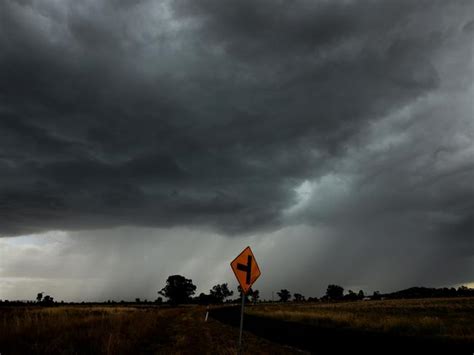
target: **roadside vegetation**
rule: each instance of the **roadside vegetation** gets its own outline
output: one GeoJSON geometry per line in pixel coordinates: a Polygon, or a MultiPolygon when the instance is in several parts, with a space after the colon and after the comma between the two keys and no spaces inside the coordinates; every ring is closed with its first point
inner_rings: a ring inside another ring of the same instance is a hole
{"type": "MultiPolygon", "coordinates": [[[[210,318],[205,322],[206,307],[193,305],[179,307],[157,306],[78,306],[36,307],[0,307],[0,354],[178,354],[235,354],[237,350],[238,329],[218,322],[210,318]]],[[[290,354],[295,351],[290,348],[275,344],[248,333],[244,333],[244,353],[253,354],[290,354]]]]}
{"type": "Polygon", "coordinates": [[[374,301],[334,302],[306,303],[280,303],[259,305],[258,307],[248,307],[247,313],[258,316],[294,322],[302,322],[325,328],[343,328],[400,335],[424,337],[433,337],[465,342],[474,342],[474,298],[434,298],[432,299],[398,299],[374,301]]]}
{"type": "MultiPolygon", "coordinates": [[[[237,350],[238,329],[205,315],[220,310],[230,310],[237,315],[237,307],[227,307],[223,305],[240,305],[242,292],[238,287],[236,293],[225,283],[215,285],[206,293],[196,294],[196,287],[190,279],[180,275],[170,275],[154,300],[137,298],[133,301],[118,301],[110,300],[100,303],[65,303],[44,292],[39,292],[34,300],[24,301],[0,300],[0,354],[75,354],[184,353],[234,354],[237,350]]],[[[276,292],[278,300],[262,300],[259,291],[252,288],[246,295],[247,313],[263,320],[279,320],[283,336],[291,328],[291,322],[306,325],[295,329],[304,328],[308,325],[328,329],[345,329],[374,333],[430,338],[474,344],[474,290],[463,286],[458,288],[432,288],[416,287],[388,294],[382,294],[376,290],[372,295],[366,295],[363,290],[346,292],[340,285],[330,284],[322,297],[306,297],[300,293],[291,293],[287,288],[276,292]]],[[[248,333],[245,337],[245,352],[254,354],[263,353],[293,353],[293,349],[271,342],[280,340],[268,337],[269,341],[248,333]]],[[[307,332],[311,343],[314,331],[312,327],[307,332]]],[[[274,324],[263,322],[271,328],[274,324]]]]}

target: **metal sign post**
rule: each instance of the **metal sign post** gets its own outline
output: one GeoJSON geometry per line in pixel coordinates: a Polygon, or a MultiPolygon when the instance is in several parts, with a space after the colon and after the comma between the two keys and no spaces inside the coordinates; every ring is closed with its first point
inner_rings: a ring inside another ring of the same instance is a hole
{"type": "Polygon", "coordinates": [[[240,323],[240,328],[238,348],[238,353],[241,354],[242,346],[243,324],[244,311],[245,301],[245,296],[249,291],[252,285],[261,274],[260,270],[253,254],[250,247],[246,247],[231,263],[231,267],[239,283],[241,288],[242,298],[241,310],[240,323]]]}
{"type": "Polygon", "coordinates": [[[242,293],[242,299],[241,308],[240,327],[239,340],[238,347],[239,351],[238,349],[239,354],[241,354],[242,346],[242,342],[243,324],[244,313],[245,295],[243,291],[242,293]]]}

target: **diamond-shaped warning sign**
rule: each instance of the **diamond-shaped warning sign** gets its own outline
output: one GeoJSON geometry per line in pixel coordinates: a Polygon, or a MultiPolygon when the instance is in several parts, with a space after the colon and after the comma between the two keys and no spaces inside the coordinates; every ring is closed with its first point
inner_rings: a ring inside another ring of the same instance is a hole
{"type": "Polygon", "coordinates": [[[260,270],[253,254],[250,247],[246,247],[230,264],[233,271],[244,293],[247,294],[252,285],[258,278],[261,274],[260,270]]]}

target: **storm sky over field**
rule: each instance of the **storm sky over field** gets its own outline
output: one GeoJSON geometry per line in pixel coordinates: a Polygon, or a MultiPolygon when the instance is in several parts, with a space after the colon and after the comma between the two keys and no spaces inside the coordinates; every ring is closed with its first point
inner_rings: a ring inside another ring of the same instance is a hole
{"type": "Polygon", "coordinates": [[[228,263],[247,245],[253,247],[263,275],[255,285],[265,298],[281,288],[321,297],[328,283],[338,283],[346,288],[387,291],[413,286],[449,286],[474,282],[474,1],[252,0],[226,1],[194,0],[144,1],[4,0],[0,2],[0,264],[0,298],[29,299],[42,290],[64,300],[155,298],[168,275],[178,273],[193,279],[202,293],[218,282],[228,282],[235,290],[236,284],[228,263]]]}

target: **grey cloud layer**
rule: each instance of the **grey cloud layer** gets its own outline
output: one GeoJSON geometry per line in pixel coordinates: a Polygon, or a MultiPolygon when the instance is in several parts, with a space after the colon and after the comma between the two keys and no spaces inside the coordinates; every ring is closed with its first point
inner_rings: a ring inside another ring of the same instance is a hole
{"type": "Polygon", "coordinates": [[[466,147],[452,139],[463,131],[472,134],[472,108],[461,98],[458,106],[453,98],[458,92],[472,93],[472,3],[467,1],[341,1],[329,2],[297,1],[176,1],[159,3],[150,1],[65,2],[5,1],[0,4],[0,235],[15,235],[53,229],[86,229],[131,224],[145,226],[200,226],[231,234],[273,230],[289,224],[341,224],[341,234],[353,229],[352,220],[366,221],[374,209],[395,225],[401,217],[390,218],[399,211],[417,210],[415,214],[431,215],[426,221],[441,241],[449,233],[469,242],[473,213],[469,149],[459,156],[460,162],[427,176],[417,176],[416,156],[433,155],[433,161],[449,161],[466,147]],[[369,143],[368,131],[373,123],[438,92],[436,111],[425,110],[376,137],[381,143],[395,131],[413,132],[404,149],[353,152],[369,143]],[[305,211],[285,212],[299,200],[294,189],[305,181],[316,182],[331,174],[352,177],[346,195],[337,200],[341,184],[326,199],[331,208],[320,213],[315,196],[305,204],[305,211]],[[424,130],[429,130],[447,142],[419,138],[424,130]],[[450,220],[438,215],[445,210],[452,214],[450,220]],[[365,182],[369,192],[360,189],[365,182]],[[409,192],[417,183],[421,188],[409,192]]]}

